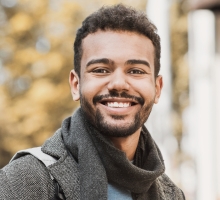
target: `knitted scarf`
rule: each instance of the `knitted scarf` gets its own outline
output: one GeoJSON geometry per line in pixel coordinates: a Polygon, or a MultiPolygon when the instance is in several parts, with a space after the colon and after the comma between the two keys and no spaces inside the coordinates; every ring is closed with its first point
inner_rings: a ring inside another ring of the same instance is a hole
{"type": "Polygon", "coordinates": [[[145,127],[143,127],[136,152],[133,164],[128,160],[124,152],[121,151],[114,147],[112,143],[89,123],[84,116],[82,110],[78,109],[71,118],[67,118],[62,125],[62,136],[66,147],[78,163],[80,182],[80,199],[99,200],[107,200],[107,188],[108,182],[116,184],[130,191],[131,191],[133,199],[144,200],[149,199],[158,200],[160,199],[156,182],[155,180],[163,173],[165,169],[162,156],[158,148],[145,127]]]}

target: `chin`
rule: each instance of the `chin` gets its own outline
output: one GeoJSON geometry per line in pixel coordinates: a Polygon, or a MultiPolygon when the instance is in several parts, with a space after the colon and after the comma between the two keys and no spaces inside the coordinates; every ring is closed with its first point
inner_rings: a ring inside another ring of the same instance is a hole
{"type": "Polygon", "coordinates": [[[98,130],[99,128],[101,134],[105,136],[112,137],[127,137],[131,135],[137,131],[137,129],[131,129],[133,128],[129,129],[131,128],[128,129],[126,126],[126,128],[122,127],[118,127],[114,126],[113,127],[109,126],[108,127],[104,126],[105,127],[98,127],[98,130]]]}
{"type": "Polygon", "coordinates": [[[139,118],[140,117],[136,116],[132,119],[127,122],[125,121],[125,117],[123,116],[119,116],[117,115],[111,116],[111,119],[107,120],[101,113],[100,111],[97,111],[96,116],[96,120],[95,124],[100,133],[106,136],[113,137],[126,137],[131,135],[134,133],[142,126],[141,121],[142,120],[138,120],[139,118]]]}

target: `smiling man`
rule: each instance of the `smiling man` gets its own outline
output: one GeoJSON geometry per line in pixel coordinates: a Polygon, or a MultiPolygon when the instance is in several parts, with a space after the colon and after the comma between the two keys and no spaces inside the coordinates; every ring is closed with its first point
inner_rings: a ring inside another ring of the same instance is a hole
{"type": "Polygon", "coordinates": [[[144,124],[148,118],[154,103],[158,103],[163,84],[162,77],[158,75],[160,68],[160,40],[155,27],[144,14],[122,5],[117,5],[110,7],[104,7],[87,17],[77,33],[74,45],[74,69],[70,73],[69,79],[73,98],[76,101],[80,100],[80,108],[70,117],[64,120],[61,128],[53,136],[45,142],[40,151],[35,149],[27,150],[18,153],[9,164],[0,171],[0,199],[30,199],[109,200],[184,200],[183,192],[164,174],[165,168],[162,156],[157,146],[151,137],[144,124]]]}

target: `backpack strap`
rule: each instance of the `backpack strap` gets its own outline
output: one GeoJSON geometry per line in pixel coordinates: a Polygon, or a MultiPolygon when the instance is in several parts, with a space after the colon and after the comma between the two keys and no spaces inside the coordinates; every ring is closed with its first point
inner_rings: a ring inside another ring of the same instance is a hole
{"type": "MultiPolygon", "coordinates": [[[[39,160],[47,167],[52,164],[56,163],[57,161],[57,159],[43,152],[42,153],[41,147],[34,147],[36,148],[32,148],[18,151],[12,158],[9,163],[23,156],[30,154],[39,160]]],[[[65,197],[62,189],[58,183],[55,179],[51,174],[49,171],[48,171],[52,180],[53,181],[55,185],[55,189],[56,191],[55,196],[57,200],[63,200],[67,199],[65,197]]]]}
{"type": "Polygon", "coordinates": [[[12,158],[10,161],[11,163],[14,160],[19,158],[25,155],[30,154],[37,158],[39,160],[43,162],[46,167],[47,167],[52,164],[56,162],[58,162],[56,161],[58,160],[53,157],[41,151],[41,147],[34,147],[36,148],[32,148],[18,151],[12,158]]]}

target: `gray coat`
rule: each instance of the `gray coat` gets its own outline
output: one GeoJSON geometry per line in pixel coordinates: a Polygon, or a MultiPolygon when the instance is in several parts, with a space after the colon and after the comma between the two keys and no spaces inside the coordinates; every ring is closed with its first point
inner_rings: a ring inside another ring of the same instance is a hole
{"type": "MultiPolygon", "coordinates": [[[[41,162],[31,155],[26,155],[10,163],[1,170],[0,171],[0,200],[50,200],[54,199],[55,190],[55,186],[50,176],[46,167],[41,162]]],[[[80,199],[79,182],[79,175],[78,171],[77,162],[70,156],[66,150],[59,132],[57,132],[53,137],[46,141],[42,147],[42,151],[58,159],[58,161],[48,167],[49,171],[55,179],[56,179],[63,190],[67,200],[76,200],[80,199]]],[[[166,200],[183,200],[183,195],[181,190],[176,187],[164,173],[163,175],[156,180],[160,190],[161,199],[166,200]]]]}

